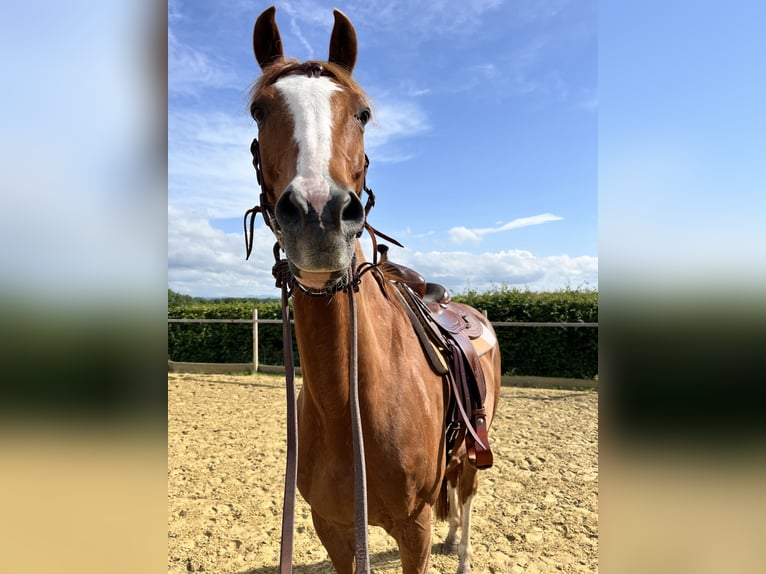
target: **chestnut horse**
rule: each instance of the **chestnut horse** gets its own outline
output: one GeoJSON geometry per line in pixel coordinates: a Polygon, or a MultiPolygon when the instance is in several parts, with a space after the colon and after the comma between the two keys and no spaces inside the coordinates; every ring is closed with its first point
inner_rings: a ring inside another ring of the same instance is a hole
{"type": "MultiPolygon", "coordinates": [[[[364,128],[371,116],[369,100],[351,77],[357,54],[356,34],[348,18],[336,9],[327,62],[302,63],[284,57],[273,6],[259,15],[254,28],[254,52],[262,73],[251,93],[250,110],[258,125],[263,199],[273,206],[273,226],[297,287],[293,293],[295,328],[304,382],[298,401],[298,489],[310,506],[315,528],[338,574],[354,573],[354,506],[349,377],[350,301],[333,293],[347,280],[349,268],[365,259],[358,240],[367,218],[360,196],[365,185],[364,128]]],[[[426,574],[430,561],[432,505],[440,518],[449,518],[449,532],[443,549],[459,553],[459,573],[471,572],[470,512],[477,485],[477,469],[466,461],[464,443],[454,448],[448,461],[445,446],[445,379],[430,367],[405,309],[391,284],[368,273],[360,277],[356,296],[358,340],[358,389],[367,466],[368,522],[384,528],[398,543],[404,574],[426,574]]],[[[496,345],[481,358],[487,383],[486,411],[490,422],[499,397],[499,353],[496,345]]],[[[491,327],[479,312],[471,311],[491,332],[491,327]]]]}

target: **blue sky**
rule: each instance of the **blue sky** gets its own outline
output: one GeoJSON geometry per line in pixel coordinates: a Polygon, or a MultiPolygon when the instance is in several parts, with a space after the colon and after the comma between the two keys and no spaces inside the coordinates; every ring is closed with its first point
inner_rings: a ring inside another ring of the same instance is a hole
{"type": "Polygon", "coordinates": [[[705,4],[648,0],[623,3],[602,2],[599,7],[599,233],[602,303],[604,293],[652,294],[667,293],[672,289],[687,296],[720,288],[757,292],[762,310],[766,265],[766,34],[766,3],[749,0],[705,4]]]}
{"type": "MultiPolygon", "coordinates": [[[[455,289],[500,283],[536,289],[596,284],[596,255],[601,303],[607,293],[662,293],[671,284],[681,293],[712,284],[766,293],[766,73],[765,3],[751,0],[712,4],[650,0],[599,3],[589,2],[462,3],[462,13],[428,1],[415,11],[395,2],[340,5],[357,25],[361,47],[356,74],[378,104],[377,124],[369,128],[370,183],[380,198],[371,222],[408,245],[394,255],[455,289]],[[454,229],[498,229],[513,221],[548,214],[563,219],[479,235],[480,241],[453,242],[454,229]],[[424,201],[431,210],[408,207],[424,201]]],[[[245,109],[246,92],[259,73],[251,52],[251,26],[264,5],[226,2],[170,3],[168,80],[158,73],[155,32],[164,29],[164,6],[148,0],[103,2],[77,0],[62,11],[61,3],[37,0],[10,4],[0,23],[0,59],[5,79],[1,106],[0,234],[3,289],[81,299],[140,293],[164,303],[166,287],[198,295],[275,294],[270,275],[272,238],[261,228],[255,256],[245,263],[240,217],[258,198],[248,147],[256,131],[245,109]],[[169,167],[165,194],[164,111],[169,112],[169,167]]],[[[330,29],[331,8],[279,4],[278,17],[288,51],[299,57],[324,54],[330,29]]]]}
{"type": "MultiPolygon", "coordinates": [[[[482,290],[502,285],[541,290],[598,286],[597,202],[597,4],[591,0],[428,2],[369,1],[333,2],[294,0],[274,3],[286,53],[300,59],[326,59],[334,6],[343,10],[355,25],[360,50],[354,75],[373,101],[375,121],[367,130],[366,145],[371,164],[367,180],[379,200],[369,219],[376,228],[404,242],[405,249],[392,249],[391,257],[458,292],[468,288],[482,290]]],[[[271,3],[235,2],[186,2],[169,2],[168,144],[168,285],[174,290],[198,296],[275,296],[270,270],[272,238],[259,220],[255,252],[246,263],[241,225],[243,212],[257,202],[258,192],[248,147],[257,130],[247,113],[246,95],[259,72],[252,53],[252,28],[256,16],[271,3]]]]}

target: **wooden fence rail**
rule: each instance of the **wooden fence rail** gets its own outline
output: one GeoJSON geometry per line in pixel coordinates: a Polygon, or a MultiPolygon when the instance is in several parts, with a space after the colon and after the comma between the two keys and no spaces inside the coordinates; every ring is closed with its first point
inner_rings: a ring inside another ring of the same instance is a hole
{"type": "MultiPolygon", "coordinates": [[[[573,322],[490,322],[495,327],[554,327],[573,328],[584,327],[597,328],[599,323],[573,322]]],[[[168,323],[206,323],[239,324],[250,324],[254,323],[254,319],[197,319],[175,318],[168,318],[168,323]]],[[[257,324],[282,324],[281,319],[256,319],[257,324]]],[[[291,319],[291,323],[295,322],[291,319]]]]}
{"type": "MultiPolygon", "coordinates": [[[[281,319],[258,319],[258,309],[254,309],[252,319],[210,319],[168,318],[168,323],[205,324],[253,324],[253,363],[233,364],[189,363],[169,361],[169,370],[188,372],[209,372],[218,373],[243,371],[247,368],[252,368],[254,372],[262,371],[273,372],[281,368],[259,364],[258,345],[258,324],[282,324],[281,319]]],[[[598,380],[570,379],[543,377],[524,377],[503,375],[503,384],[516,386],[557,387],[569,388],[576,387],[598,388],[598,380]]],[[[598,328],[598,322],[502,322],[490,322],[495,327],[546,328],[598,328]]]]}

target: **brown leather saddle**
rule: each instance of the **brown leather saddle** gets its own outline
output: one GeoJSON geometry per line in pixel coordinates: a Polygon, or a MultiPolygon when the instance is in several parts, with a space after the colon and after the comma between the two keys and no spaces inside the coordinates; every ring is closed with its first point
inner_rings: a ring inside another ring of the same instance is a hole
{"type": "Polygon", "coordinates": [[[481,321],[463,307],[451,301],[448,291],[441,285],[428,282],[416,271],[390,261],[387,256],[387,246],[381,244],[378,249],[382,257],[378,266],[384,277],[394,285],[403,302],[424,352],[433,370],[448,379],[449,400],[447,404],[446,426],[448,459],[456,445],[460,445],[464,438],[469,461],[480,469],[492,467],[493,457],[489,444],[485,405],[487,386],[477,347],[486,328],[481,321]]]}

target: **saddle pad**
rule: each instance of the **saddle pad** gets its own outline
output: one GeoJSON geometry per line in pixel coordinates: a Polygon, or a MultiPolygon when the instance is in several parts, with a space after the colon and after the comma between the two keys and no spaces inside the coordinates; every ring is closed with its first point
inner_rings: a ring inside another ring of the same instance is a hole
{"type": "Polygon", "coordinates": [[[497,340],[494,334],[483,322],[473,315],[455,308],[451,305],[427,305],[431,312],[431,317],[440,325],[451,333],[456,333],[461,332],[467,336],[479,357],[485,354],[497,344],[497,340]]]}
{"type": "Polygon", "coordinates": [[[496,346],[497,340],[495,336],[487,326],[481,323],[482,331],[480,335],[476,338],[470,339],[472,345],[476,351],[478,356],[480,357],[496,346]]]}

